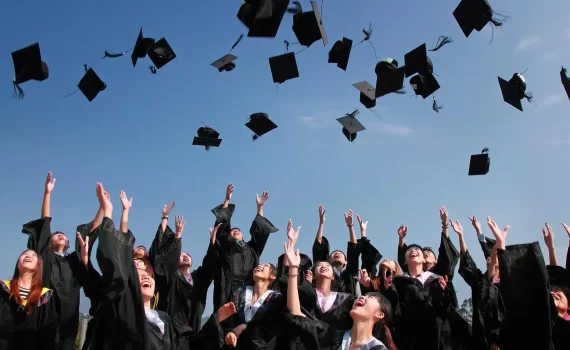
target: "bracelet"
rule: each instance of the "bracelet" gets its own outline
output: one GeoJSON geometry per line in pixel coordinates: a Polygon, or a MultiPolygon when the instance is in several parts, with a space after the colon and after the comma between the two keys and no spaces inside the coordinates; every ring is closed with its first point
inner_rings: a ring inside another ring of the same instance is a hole
{"type": "Polygon", "coordinates": [[[347,227],[350,227],[348,228],[353,227],[353,224],[348,225],[347,223],[347,227]]]}
{"type": "Polygon", "coordinates": [[[299,276],[299,273],[295,273],[297,274],[288,274],[289,277],[294,277],[299,276]]]}
{"type": "Polygon", "coordinates": [[[286,267],[293,268],[299,268],[300,266],[299,265],[295,266],[296,265],[291,265],[286,267]]]}
{"type": "Polygon", "coordinates": [[[444,228],[448,228],[448,223],[446,222],[442,222],[442,227],[444,228]]]}
{"type": "Polygon", "coordinates": [[[168,220],[168,216],[164,216],[163,215],[162,220],[168,220]]]}

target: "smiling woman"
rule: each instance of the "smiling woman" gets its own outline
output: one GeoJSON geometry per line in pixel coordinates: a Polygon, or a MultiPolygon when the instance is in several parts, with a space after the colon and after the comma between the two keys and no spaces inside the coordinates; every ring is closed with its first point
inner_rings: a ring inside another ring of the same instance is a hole
{"type": "Polygon", "coordinates": [[[9,328],[10,332],[0,331],[0,349],[55,349],[56,331],[55,305],[52,299],[52,290],[43,287],[42,282],[43,260],[34,250],[26,250],[20,256],[13,276],[11,280],[0,281],[0,309],[5,310],[0,317],[0,329],[5,330],[9,328]]]}

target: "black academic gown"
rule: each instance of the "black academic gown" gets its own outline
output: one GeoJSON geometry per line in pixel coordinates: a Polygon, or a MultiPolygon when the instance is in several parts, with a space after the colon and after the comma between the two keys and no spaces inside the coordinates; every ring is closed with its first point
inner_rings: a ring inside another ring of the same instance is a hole
{"type": "MultiPolygon", "coordinates": [[[[570,347],[570,321],[564,319],[558,316],[555,319],[552,332],[552,340],[555,350],[566,349],[570,347]]],[[[565,289],[564,292],[568,299],[570,296],[570,274],[567,269],[560,266],[556,266],[548,265],[547,267],[551,290],[553,286],[565,289]]],[[[554,300],[552,300],[552,308],[555,309],[554,300]]]]}
{"type": "Polygon", "coordinates": [[[199,334],[195,335],[189,327],[171,318],[165,312],[159,312],[159,316],[165,325],[163,334],[155,325],[148,322],[145,312],[138,275],[132,256],[135,240],[131,232],[122,233],[115,229],[113,221],[105,217],[99,229],[99,243],[97,251],[97,260],[102,272],[99,297],[99,306],[95,318],[94,335],[84,349],[95,350],[145,350],[210,349],[220,344],[211,343],[213,339],[217,340],[222,331],[214,316],[210,319],[199,334]],[[187,347],[180,346],[187,343],[187,347]]]}
{"type": "Polygon", "coordinates": [[[304,314],[315,316],[313,317],[327,325],[319,335],[318,339],[320,348],[322,350],[334,349],[335,347],[333,342],[336,338],[336,335],[352,328],[353,322],[350,313],[356,298],[354,294],[338,292],[332,306],[324,313],[318,303],[318,298],[314,288],[311,297],[314,301],[309,309],[302,308],[304,314]]]}
{"type": "Polygon", "coordinates": [[[553,349],[552,338],[552,326],[558,316],[554,308],[548,280],[548,275],[541,250],[537,241],[533,243],[507,246],[506,250],[498,249],[498,255],[501,283],[501,293],[506,309],[508,327],[501,330],[500,341],[500,350],[526,349],[531,343],[534,349],[548,350],[553,349]]]}
{"type": "Polygon", "coordinates": [[[392,281],[397,294],[398,302],[398,311],[395,315],[396,343],[400,350],[413,350],[417,349],[432,350],[451,350],[451,343],[449,325],[446,319],[451,299],[448,289],[442,290],[435,275],[423,284],[418,279],[407,276],[395,276],[392,281]]]}
{"type": "MultiPolygon", "coordinates": [[[[265,350],[284,349],[281,341],[283,337],[287,337],[284,326],[284,312],[286,308],[286,298],[279,292],[274,291],[263,301],[252,318],[247,324],[246,328],[238,339],[237,345],[235,349],[242,350],[265,350]]],[[[245,287],[235,292],[232,298],[232,302],[236,305],[237,313],[220,324],[222,325],[225,335],[241,324],[246,324],[244,309],[245,303],[245,287]]],[[[229,349],[231,347],[225,346],[229,349]]]]}
{"type": "Polygon", "coordinates": [[[162,232],[162,227],[160,224],[149,251],[149,259],[154,269],[156,288],[158,299],[157,310],[164,311],[172,318],[195,329],[201,329],[201,321],[206,303],[208,289],[213,279],[213,266],[217,263],[212,259],[216,259],[214,246],[210,244],[201,266],[191,272],[193,284],[188,283],[185,277],[178,270],[182,241],[175,237],[175,233],[167,225],[166,232],[162,232]]]}
{"type": "Polygon", "coordinates": [[[56,305],[52,290],[45,288],[43,290],[38,305],[27,315],[23,312],[23,307],[10,297],[10,281],[0,281],[0,350],[13,350],[20,349],[25,350],[53,350],[57,349],[56,339],[57,321],[56,305]]]}
{"type": "Polygon", "coordinates": [[[27,247],[37,252],[43,259],[44,266],[43,275],[43,284],[54,291],[54,300],[58,316],[58,324],[57,337],[59,345],[58,349],[63,350],[73,350],[75,347],[75,340],[77,335],[78,327],[80,295],[81,284],[85,284],[88,277],[87,270],[80,260],[79,251],[63,256],[57,254],[48,249],[49,241],[51,237],[51,217],[44,218],[32,221],[24,225],[22,232],[29,235],[27,247]]]}
{"type": "MultiPolygon", "coordinates": [[[[360,244],[348,242],[346,255],[347,263],[345,268],[340,272],[340,276],[335,272],[333,272],[334,279],[331,284],[331,291],[356,294],[356,281],[354,277],[358,276],[358,271],[360,252],[360,244]]],[[[315,240],[312,248],[313,262],[316,264],[321,261],[330,261],[330,246],[327,238],[323,236],[320,244],[315,238],[315,240]]]]}
{"type": "MultiPolygon", "coordinates": [[[[305,308],[312,308],[315,302],[314,286],[306,281],[305,274],[312,266],[312,261],[306,254],[300,254],[301,260],[298,271],[297,281],[300,305],[305,308]]],[[[284,265],[284,254],[278,257],[277,270],[277,290],[287,299],[288,279],[288,267],[284,265]]]]}
{"type": "Polygon", "coordinates": [[[461,255],[459,273],[470,287],[472,292],[473,314],[472,319],[473,349],[490,349],[492,344],[501,344],[500,339],[500,332],[506,317],[505,310],[499,286],[493,283],[493,279],[478,269],[468,251],[461,255]]]}
{"type": "Polygon", "coordinates": [[[253,221],[250,230],[251,240],[248,242],[239,242],[229,237],[231,229],[231,218],[235,209],[235,205],[231,204],[225,209],[220,205],[212,210],[216,219],[215,225],[222,224],[217,231],[216,243],[215,245],[219,259],[216,268],[214,280],[214,310],[216,310],[221,306],[230,301],[233,291],[242,286],[249,286],[253,285],[253,272],[259,263],[259,258],[262,254],[270,234],[279,231],[270,221],[263,216],[257,215],[253,221]]]}

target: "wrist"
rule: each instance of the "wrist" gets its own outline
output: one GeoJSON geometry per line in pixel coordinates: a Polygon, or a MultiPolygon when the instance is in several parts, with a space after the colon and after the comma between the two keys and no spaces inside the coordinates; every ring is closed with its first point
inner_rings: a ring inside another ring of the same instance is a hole
{"type": "Polygon", "coordinates": [[[168,220],[168,215],[163,215],[161,219],[164,220],[168,220]]]}
{"type": "Polygon", "coordinates": [[[353,226],[353,224],[347,224],[347,227],[352,228],[353,226]]]}

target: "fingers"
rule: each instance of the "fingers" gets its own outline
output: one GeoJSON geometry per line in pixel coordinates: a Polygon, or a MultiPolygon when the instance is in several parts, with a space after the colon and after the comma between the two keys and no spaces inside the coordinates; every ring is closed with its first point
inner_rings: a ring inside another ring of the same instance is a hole
{"type": "Polygon", "coordinates": [[[85,241],[84,239],[84,244],[87,245],[88,245],[89,241],[89,236],[86,236],[85,241]]]}
{"type": "Polygon", "coordinates": [[[82,238],[80,233],[78,232],[76,232],[76,236],[78,240],[79,240],[81,244],[84,244],[84,242],[82,238]]]}

